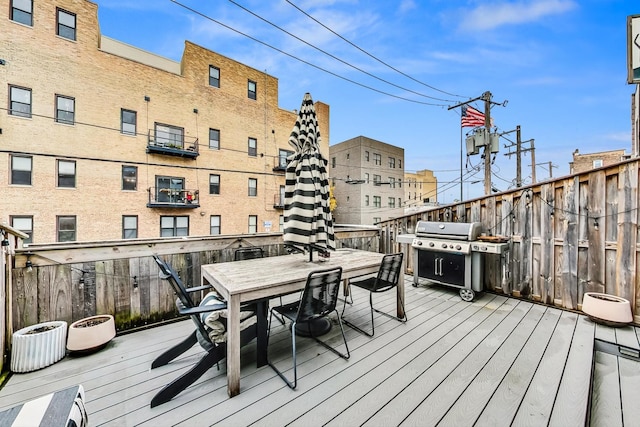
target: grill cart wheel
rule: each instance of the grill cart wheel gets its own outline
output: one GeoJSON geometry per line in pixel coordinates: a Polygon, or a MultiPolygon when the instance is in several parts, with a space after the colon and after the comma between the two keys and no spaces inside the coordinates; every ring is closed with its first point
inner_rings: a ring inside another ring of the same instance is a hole
{"type": "Polygon", "coordinates": [[[474,297],[475,297],[475,293],[472,289],[462,288],[459,292],[460,296],[463,301],[469,302],[473,301],[474,297]]]}

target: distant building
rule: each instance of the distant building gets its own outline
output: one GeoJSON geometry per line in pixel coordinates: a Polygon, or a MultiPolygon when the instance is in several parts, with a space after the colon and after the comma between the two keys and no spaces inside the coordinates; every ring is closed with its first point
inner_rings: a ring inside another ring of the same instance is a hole
{"type": "Polygon", "coordinates": [[[571,174],[578,173],[614,164],[629,158],[624,149],[584,154],[579,154],[579,150],[577,148],[573,154],[573,161],[569,163],[571,174]]]}
{"type": "Polygon", "coordinates": [[[437,198],[437,179],[431,170],[421,170],[414,173],[405,173],[404,178],[404,207],[408,209],[412,209],[416,207],[427,206],[436,206],[438,201],[437,198]]]}
{"type": "Polygon", "coordinates": [[[330,175],[335,187],[334,193],[337,203],[337,208],[333,211],[334,221],[340,224],[372,225],[380,221],[403,215],[403,209],[404,149],[369,138],[363,136],[359,136],[329,147],[329,159],[330,175]]]}
{"type": "MultiPolygon", "coordinates": [[[[0,220],[28,234],[32,243],[252,233],[282,230],[286,157],[293,152],[287,141],[296,120],[296,111],[278,108],[278,78],[186,41],[180,63],[100,35],[97,4],[85,0],[0,1],[0,11],[4,19],[0,33],[0,73],[3,78],[0,95],[8,107],[0,119],[0,164],[7,168],[0,181],[3,204],[0,220]]],[[[321,152],[326,156],[329,151],[329,106],[317,101],[316,106],[322,138],[321,152]]]]}

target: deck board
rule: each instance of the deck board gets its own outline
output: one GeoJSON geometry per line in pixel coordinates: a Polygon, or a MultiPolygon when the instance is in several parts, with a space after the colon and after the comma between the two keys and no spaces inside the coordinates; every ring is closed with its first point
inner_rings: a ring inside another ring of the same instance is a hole
{"type": "MultiPolygon", "coordinates": [[[[151,410],[149,401],[162,387],[188,369],[204,354],[198,345],[166,366],[150,370],[151,360],[193,331],[191,321],[177,322],[116,337],[105,349],[86,357],[69,357],[40,371],[12,375],[0,391],[0,410],[75,384],[84,385],[91,426],[240,425],[345,426],[364,425],[485,425],[552,426],[585,425],[589,403],[589,373],[595,356],[596,380],[592,402],[591,426],[633,424],[640,418],[640,387],[640,362],[593,351],[594,337],[640,349],[638,327],[612,328],[594,323],[581,314],[490,293],[480,293],[473,303],[461,302],[456,289],[434,285],[411,286],[412,278],[406,277],[406,308],[409,319],[405,324],[375,314],[376,337],[368,338],[345,326],[345,330],[352,355],[349,361],[342,360],[307,338],[298,339],[299,389],[291,391],[268,366],[255,368],[255,342],[242,348],[241,393],[232,399],[227,396],[225,362],[221,362],[219,371],[215,367],[173,400],[151,410]]],[[[282,367],[291,369],[290,332],[276,321],[273,326],[269,349],[270,357],[282,367]]],[[[346,307],[350,321],[366,323],[369,315],[367,293],[355,293],[355,303],[346,307]]],[[[395,294],[391,292],[376,296],[376,306],[391,313],[395,307],[395,294]]],[[[333,345],[343,345],[336,323],[331,332],[323,337],[333,345]]]]}

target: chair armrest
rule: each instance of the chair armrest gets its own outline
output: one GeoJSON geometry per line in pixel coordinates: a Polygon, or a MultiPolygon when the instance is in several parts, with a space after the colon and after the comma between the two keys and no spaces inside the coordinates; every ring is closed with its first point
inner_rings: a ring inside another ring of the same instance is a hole
{"type": "Polygon", "coordinates": [[[203,286],[198,286],[185,288],[187,292],[191,293],[194,292],[210,289],[213,287],[210,285],[201,285],[203,286]]]}

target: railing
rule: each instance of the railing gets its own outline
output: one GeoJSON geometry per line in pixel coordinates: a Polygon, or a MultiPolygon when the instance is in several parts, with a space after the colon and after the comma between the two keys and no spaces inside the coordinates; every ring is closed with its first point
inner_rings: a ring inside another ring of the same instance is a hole
{"type": "Polygon", "coordinates": [[[616,164],[531,185],[525,187],[455,204],[447,205],[381,222],[381,252],[388,252],[400,246],[406,253],[408,272],[413,270],[413,250],[410,245],[396,243],[396,235],[413,233],[418,220],[453,222],[481,222],[485,234],[504,236],[510,238],[510,255],[504,260],[498,255],[486,255],[484,279],[485,289],[568,309],[580,309],[585,292],[607,293],[630,300],[636,323],[640,323],[640,296],[638,292],[637,268],[640,257],[639,217],[640,197],[638,188],[640,160],[636,158],[616,164]],[[506,275],[501,272],[502,262],[506,263],[506,275]]]}
{"type": "Polygon", "coordinates": [[[199,147],[198,138],[192,137],[168,138],[163,136],[159,136],[152,128],[148,132],[148,140],[147,153],[153,153],[160,154],[183,157],[194,159],[199,155],[199,147]]]}
{"type": "MultiPolygon", "coordinates": [[[[266,256],[287,255],[281,233],[262,233],[264,234],[104,241],[100,242],[35,245],[17,250],[12,269],[9,263],[10,290],[11,300],[9,316],[13,324],[6,330],[14,331],[33,324],[54,320],[64,320],[70,323],[85,317],[101,314],[113,314],[118,332],[176,318],[175,296],[170,286],[159,278],[157,266],[151,256],[156,253],[168,260],[186,284],[192,286],[200,284],[200,266],[204,264],[233,261],[235,248],[249,246],[262,247],[266,256]]],[[[379,229],[356,230],[336,229],[336,246],[353,248],[378,252],[379,229]]],[[[0,294],[0,314],[6,305],[0,294]]]]}
{"type": "Polygon", "coordinates": [[[286,171],[287,163],[287,156],[281,156],[283,155],[276,157],[276,163],[273,168],[273,171],[279,171],[283,172],[286,171]]]}
{"type": "Polygon", "coordinates": [[[148,190],[148,202],[147,207],[152,208],[181,208],[194,209],[199,207],[199,190],[195,189],[163,188],[151,187],[148,190]]]}
{"type": "Polygon", "coordinates": [[[274,202],[273,207],[276,209],[284,209],[284,197],[280,195],[274,195],[274,202]]]}

